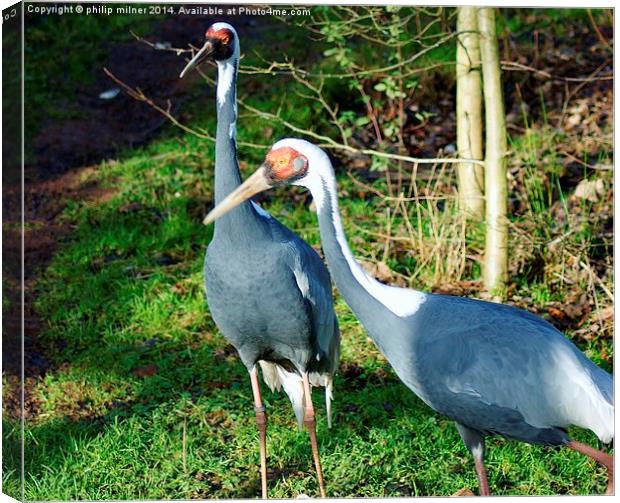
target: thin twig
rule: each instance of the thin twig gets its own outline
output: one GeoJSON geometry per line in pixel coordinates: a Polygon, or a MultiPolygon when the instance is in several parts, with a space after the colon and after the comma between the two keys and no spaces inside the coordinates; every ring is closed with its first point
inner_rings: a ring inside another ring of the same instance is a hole
{"type": "Polygon", "coordinates": [[[196,49],[190,45],[190,49],[185,49],[170,47],[158,47],[156,43],[151,42],[138,35],[130,30],[131,35],[139,42],[143,43],[147,45],[156,50],[174,52],[178,56],[184,53],[194,53],[196,49]]]}
{"type": "Polygon", "coordinates": [[[601,72],[607,65],[607,63],[603,63],[582,82],[571,91],[568,91],[568,84],[569,83],[565,82],[566,90],[566,99],[564,103],[561,115],[558,123],[560,125],[563,123],[567,108],[568,108],[568,104],[577,93],[588,83],[592,81],[596,78],[597,74],[601,72]]]}
{"type": "Polygon", "coordinates": [[[567,157],[568,157],[574,161],[589,169],[597,170],[608,171],[613,169],[613,165],[592,165],[585,162],[574,155],[567,152],[563,150],[558,150],[558,153],[567,157]]]}
{"type": "Polygon", "coordinates": [[[350,170],[346,172],[348,176],[354,184],[369,192],[374,194],[386,201],[394,201],[415,202],[427,200],[429,201],[436,200],[456,199],[456,196],[447,194],[440,196],[419,196],[411,197],[413,196],[406,197],[402,195],[398,196],[390,196],[371,186],[362,182],[354,177],[350,170]]]}
{"type": "Polygon", "coordinates": [[[603,35],[598,26],[592,14],[591,9],[587,9],[587,13],[590,20],[599,40],[609,49],[613,51],[613,49],[610,44],[607,40],[603,35]]]}
{"type": "MultiPolygon", "coordinates": [[[[484,166],[484,162],[479,160],[456,158],[440,158],[428,159],[416,158],[404,155],[378,151],[373,149],[357,149],[345,143],[339,143],[327,136],[315,133],[309,130],[301,128],[283,119],[278,115],[262,111],[248,104],[244,100],[238,99],[238,104],[261,118],[276,121],[295,132],[322,142],[320,146],[394,160],[412,163],[428,164],[441,163],[461,163],[478,164],[484,166]]],[[[125,90],[128,95],[139,101],[143,101],[168,119],[176,126],[186,132],[207,140],[214,141],[215,139],[204,130],[198,131],[187,126],[176,119],[170,112],[170,107],[164,109],[147,96],[138,88],[134,89],[113,75],[106,67],[104,72],[125,90]]],[[[377,69],[358,71],[358,76],[382,73],[399,68],[411,63],[428,52],[438,47],[452,38],[464,32],[455,32],[441,39],[410,57],[395,64],[377,69]]],[[[299,81],[300,75],[309,76],[309,72],[296,68],[290,63],[281,64],[273,63],[265,72],[273,72],[273,68],[286,67],[299,81]]],[[[267,148],[267,145],[260,145],[243,142],[238,142],[239,145],[254,148],[267,148]]],[[[154,44],[134,34],[138,40],[154,48],[154,44]]],[[[194,48],[187,50],[168,48],[178,53],[193,52],[194,48]]],[[[208,81],[214,82],[199,69],[199,73],[208,81]]],[[[350,77],[350,74],[341,74],[340,77],[350,77]]],[[[334,111],[330,109],[332,117],[334,111]]],[[[316,93],[316,88],[312,88],[316,93]]],[[[321,103],[325,105],[325,100],[321,103]]]]}
{"type": "Polygon", "coordinates": [[[583,261],[580,261],[579,263],[589,275],[601,288],[612,302],[614,302],[614,296],[613,294],[604,283],[598,276],[591,268],[590,266],[583,261]]]}
{"type": "MultiPolygon", "coordinates": [[[[127,94],[134,99],[145,103],[169,120],[174,126],[178,127],[184,131],[199,138],[215,142],[215,138],[202,128],[198,130],[192,128],[182,123],[171,114],[170,110],[171,106],[169,101],[167,109],[162,108],[150,98],[139,88],[133,88],[118,78],[108,68],[103,69],[107,76],[124,89],[127,94]]],[[[269,145],[264,145],[247,142],[236,142],[240,146],[259,149],[263,150],[269,148],[269,145]]]]}
{"type": "MultiPolygon", "coordinates": [[[[565,82],[586,82],[584,83],[603,80],[613,80],[614,76],[613,74],[605,74],[601,76],[593,78],[592,76],[580,78],[576,77],[563,77],[555,76],[546,71],[540,70],[517,62],[501,60],[502,70],[512,71],[519,70],[531,72],[541,76],[547,79],[565,82]]],[[[599,69],[594,72],[598,73],[599,69]]]]}
{"type": "Polygon", "coordinates": [[[295,125],[275,114],[258,109],[250,105],[240,98],[238,101],[239,105],[252,112],[257,116],[266,119],[276,121],[293,131],[323,142],[321,146],[325,146],[333,149],[347,151],[353,153],[370,155],[395,160],[401,160],[407,162],[424,164],[447,163],[474,163],[484,166],[484,162],[479,160],[458,158],[416,158],[408,156],[377,151],[372,149],[359,149],[343,144],[337,142],[330,137],[313,132],[295,125]]]}

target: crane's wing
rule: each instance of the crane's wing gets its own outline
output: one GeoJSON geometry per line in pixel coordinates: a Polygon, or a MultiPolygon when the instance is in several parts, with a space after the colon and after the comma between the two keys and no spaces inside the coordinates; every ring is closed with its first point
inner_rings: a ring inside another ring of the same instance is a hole
{"type": "Polygon", "coordinates": [[[297,235],[274,218],[257,204],[252,202],[253,207],[259,216],[263,219],[263,223],[269,226],[274,241],[285,246],[279,247],[284,261],[290,269],[294,277],[301,296],[306,304],[312,324],[312,329],[315,345],[319,359],[325,359],[325,364],[316,365],[316,367],[333,372],[337,366],[340,340],[337,318],[334,312],[331,279],[327,268],[315,250],[297,235]]]}
{"type": "Polygon", "coordinates": [[[287,262],[295,277],[297,285],[303,297],[307,302],[311,317],[317,348],[320,352],[320,358],[327,357],[333,360],[339,344],[339,335],[337,321],[334,311],[330,276],[326,267],[318,255],[307,243],[296,236],[290,241],[287,256],[287,262]]]}
{"type": "MultiPolygon", "coordinates": [[[[504,413],[507,421],[515,421],[511,411],[518,413],[528,424],[536,428],[562,427],[573,424],[592,429],[598,433],[606,430],[613,407],[610,402],[611,377],[591,362],[567,339],[550,324],[530,313],[509,306],[479,302],[466,299],[441,297],[442,308],[450,313],[449,322],[443,323],[436,316],[428,327],[429,336],[423,339],[426,363],[432,362],[434,379],[442,383],[449,392],[445,398],[447,408],[458,406],[458,402],[468,403],[468,407],[480,406],[496,407],[495,418],[504,413]]],[[[474,413],[481,418],[481,409],[474,413]]]]}

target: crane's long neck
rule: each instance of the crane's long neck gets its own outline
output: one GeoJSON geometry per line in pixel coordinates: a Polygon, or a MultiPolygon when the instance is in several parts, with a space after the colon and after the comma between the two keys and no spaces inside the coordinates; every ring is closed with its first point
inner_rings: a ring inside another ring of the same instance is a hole
{"type": "MultiPolygon", "coordinates": [[[[219,204],[222,200],[240,185],[241,180],[236,151],[236,124],[237,116],[236,85],[238,61],[238,50],[230,59],[218,62],[218,74],[216,98],[217,114],[217,125],[215,159],[215,205],[219,204]]],[[[215,234],[222,233],[230,238],[234,236],[248,237],[247,233],[261,226],[256,224],[256,215],[249,201],[240,205],[218,220],[215,225],[215,234]]]]}
{"type": "Polygon", "coordinates": [[[424,300],[424,293],[405,289],[390,287],[379,282],[367,274],[355,259],[347,243],[339,212],[336,183],[331,166],[315,178],[315,182],[310,186],[317,208],[322,243],[332,276],[344,299],[365,327],[368,333],[382,350],[382,343],[389,335],[386,323],[396,322],[415,313],[424,300]]]}

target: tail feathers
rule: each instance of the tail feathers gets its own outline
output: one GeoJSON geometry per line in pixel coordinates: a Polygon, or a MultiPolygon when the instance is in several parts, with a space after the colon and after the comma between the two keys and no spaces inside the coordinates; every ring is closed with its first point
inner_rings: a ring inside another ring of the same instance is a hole
{"type": "Polygon", "coordinates": [[[599,411],[599,415],[601,416],[599,428],[595,432],[601,441],[606,444],[610,443],[614,437],[614,413],[613,378],[607,373],[602,371],[593,379],[595,385],[598,389],[600,396],[599,403],[595,405],[599,411]]]}
{"type": "Polygon", "coordinates": [[[571,423],[592,430],[604,444],[610,443],[614,437],[614,412],[613,389],[613,377],[595,365],[590,363],[588,372],[583,372],[576,381],[581,392],[581,398],[577,406],[573,405],[573,415],[577,417],[571,423]]]}
{"type": "MultiPolygon", "coordinates": [[[[561,339],[562,343],[554,346],[551,355],[551,374],[554,393],[548,407],[537,409],[533,414],[540,414],[543,424],[566,427],[572,425],[578,426],[593,431],[603,443],[610,443],[614,435],[613,377],[597,366],[591,361],[573,345],[566,344],[566,339],[561,339]]],[[[531,425],[536,423],[529,421],[531,425]]]]}
{"type": "Polygon", "coordinates": [[[592,376],[594,382],[601,394],[607,403],[613,407],[614,406],[613,385],[613,379],[611,375],[598,367],[595,367],[595,372],[592,376]]]}
{"type": "Polygon", "coordinates": [[[605,400],[598,400],[600,401],[591,403],[591,415],[589,423],[586,427],[589,427],[598,437],[603,444],[608,444],[614,439],[614,406],[605,400]]]}

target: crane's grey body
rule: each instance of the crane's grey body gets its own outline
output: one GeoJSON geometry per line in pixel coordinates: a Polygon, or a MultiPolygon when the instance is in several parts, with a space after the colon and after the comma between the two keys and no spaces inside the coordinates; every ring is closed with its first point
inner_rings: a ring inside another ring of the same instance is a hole
{"type": "Polygon", "coordinates": [[[278,363],[288,370],[319,372],[334,372],[338,345],[338,328],[333,310],[329,275],[318,255],[293,233],[272,218],[256,214],[256,226],[260,226],[265,235],[262,240],[250,240],[239,230],[232,239],[221,239],[215,236],[207,250],[204,269],[207,298],[213,318],[224,335],[237,349],[244,364],[250,369],[260,360],[278,363]]]}
{"type": "MultiPolygon", "coordinates": [[[[300,373],[309,372],[310,384],[326,386],[326,398],[329,410],[333,374],[338,364],[339,334],[333,303],[329,273],[318,255],[310,246],[253,202],[248,201],[216,222],[213,238],[207,249],[204,266],[206,296],[214,320],[225,337],[237,350],[243,362],[250,371],[258,362],[263,370],[263,378],[272,389],[283,386],[290,398],[300,426],[303,418],[303,395],[300,373]]],[[[241,183],[236,154],[236,78],[239,50],[238,43],[231,59],[218,62],[217,121],[215,164],[215,202],[218,203],[241,183]]]]}
{"type": "Polygon", "coordinates": [[[469,299],[428,294],[416,314],[404,319],[385,311],[380,318],[384,323],[382,328],[370,326],[367,331],[403,382],[434,410],[483,435],[497,434],[531,443],[561,446],[569,440],[564,428],[574,424],[593,429],[609,442],[606,426],[610,427],[613,416],[612,377],[592,363],[568,340],[544,320],[516,308],[469,299]],[[440,309],[450,314],[445,317],[436,316],[440,309]],[[594,401],[588,393],[589,388],[596,390],[594,401]]]}
{"type": "Polygon", "coordinates": [[[581,351],[549,323],[530,313],[511,306],[458,297],[430,294],[382,285],[363,273],[348,250],[339,218],[334,177],[331,171],[318,183],[309,185],[316,200],[316,190],[322,190],[318,214],[323,249],[334,280],[343,297],[403,382],[432,408],[479,434],[497,434],[531,443],[561,445],[569,440],[564,428],[572,424],[591,429],[606,443],[613,437],[613,378],[585,357],[581,351]],[[395,305],[398,301],[414,304],[409,315],[405,306],[395,305]]]}

